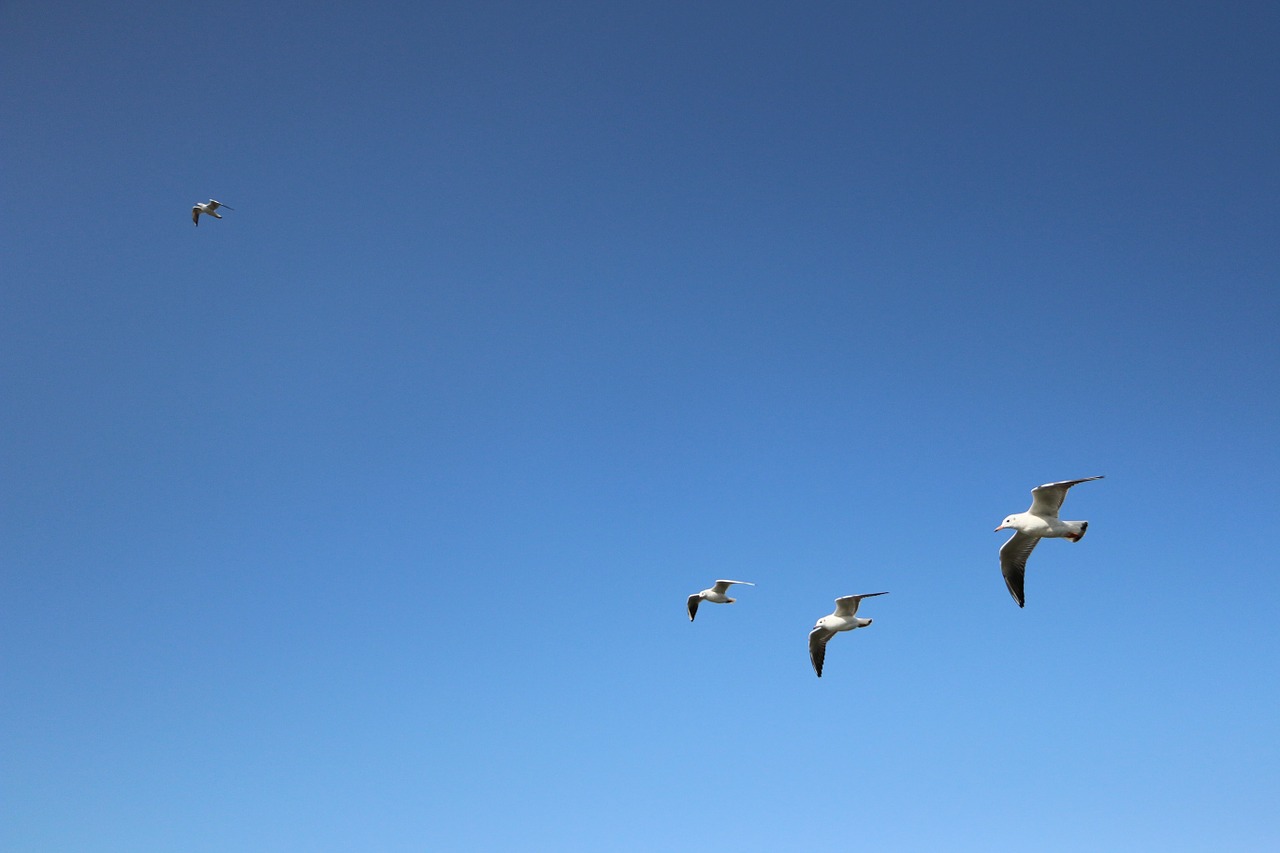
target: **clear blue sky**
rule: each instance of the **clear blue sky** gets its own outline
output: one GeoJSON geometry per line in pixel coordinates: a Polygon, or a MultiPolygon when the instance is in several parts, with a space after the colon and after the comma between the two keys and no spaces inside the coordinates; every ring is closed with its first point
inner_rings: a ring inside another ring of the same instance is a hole
{"type": "Polygon", "coordinates": [[[831,845],[900,851],[1268,851],[1280,849],[1280,637],[1276,617],[1280,406],[1280,9],[1274,2],[992,3],[45,3],[15,0],[0,8],[3,286],[0,290],[1,847],[14,851],[796,850],[831,845]],[[1082,543],[1045,542],[1030,559],[1025,611],[1004,590],[993,528],[1042,482],[1101,474],[1068,497],[1063,517],[1092,521],[1082,543]],[[832,639],[822,680],[809,669],[805,635],[838,595],[884,590],[864,607],[874,626],[832,639]],[[688,623],[684,598],[721,576],[758,583],[688,623]],[[193,228],[190,206],[212,196],[236,209],[193,228]]]}

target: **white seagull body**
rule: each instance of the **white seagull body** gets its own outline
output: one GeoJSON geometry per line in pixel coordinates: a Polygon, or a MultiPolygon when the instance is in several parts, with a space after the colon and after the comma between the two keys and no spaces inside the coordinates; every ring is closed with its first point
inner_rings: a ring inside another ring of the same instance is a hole
{"type": "Polygon", "coordinates": [[[197,203],[192,209],[192,219],[194,224],[198,227],[200,214],[202,213],[218,219],[223,217],[215,211],[220,207],[224,207],[229,210],[235,210],[218,201],[211,199],[205,203],[197,203]]]}
{"type": "Polygon", "coordinates": [[[1002,572],[1010,593],[1020,607],[1025,605],[1024,587],[1025,565],[1029,555],[1042,538],[1064,538],[1077,543],[1084,535],[1088,526],[1088,521],[1062,521],[1057,516],[1069,488],[1077,484],[1104,478],[1100,475],[1081,479],[1044,484],[1032,490],[1033,502],[1028,511],[1008,516],[995,530],[1014,529],[1016,533],[1001,547],[1000,554],[1002,572]]]}
{"type": "Polygon", "coordinates": [[[754,585],[753,583],[734,580],[717,580],[712,587],[701,591],[688,597],[687,604],[690,621],[694,620],[700,601],[705,600],[713,603],[730,604],[737,600],[727,595],[728,588],[733,584],[754,585]]]}
{"type": "Polygon", "coordinates": [[[837,633],[866,627],[872,624],[873,619],[856,617],[861,599],[887,594],[887,592],[872,593],[846,596],[836,599],[836,611],[819,619],[809,635],[809,651],[812,664],[818,677],[822,676],[827,642],[837,633]]]}

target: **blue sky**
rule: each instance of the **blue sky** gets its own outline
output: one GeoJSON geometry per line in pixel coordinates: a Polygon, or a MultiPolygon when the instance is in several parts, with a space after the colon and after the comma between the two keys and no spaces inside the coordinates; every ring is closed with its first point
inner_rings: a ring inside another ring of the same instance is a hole
{"type": "Polygon", "coordinates": [[[1280,643],[1274,619],[1280,298],[1279,10],[1266,3],[623,3],[87,4],[13,2],[0,9],[2,161],[0,668],[5,850],[785,850],[837,843],[900,851],[1264,851],[1280,846],[1280,643]],[[1004,590],[993,528],[1043,481],[1106,474],[1071,491],[1063,516],[1092,521],[1082,543],[1046,542],[1029,561],[1025,611],[1004,590]],[[838,595],[881,590],[870,629],[832,639],[822,680],[809,669],[805,635],[838,595]],[[721,576],[758,583],[688,623],[684,598],[721,576]],[[190,206],[212,196],[236,209],[192,228],[190,206]]]}

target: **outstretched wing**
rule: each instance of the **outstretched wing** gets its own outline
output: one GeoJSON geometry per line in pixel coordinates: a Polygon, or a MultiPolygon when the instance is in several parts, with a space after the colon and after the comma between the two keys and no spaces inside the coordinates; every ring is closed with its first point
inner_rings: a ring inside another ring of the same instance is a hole
{"type": "Polygon", "coordinates": [[[1000,560],[1003,575],[1010,593],[1021,608],[1025,605],[1024,589],[1025,567],[1027,559],[1041,538],[1027,535],[1018,531],[1000,548],[1000,560]]]}
{"type": "Polygon", "coordinates": [[[716,581],[713,588],[715,592],[722,594],[726,593],[731,585],[737,584],[746,585],[754,585],[754,583],[735,580],[725,580],[721,579],[716,581]]]}
{"type": "Polygon", "coordinates": [[[1092,477],[1046,484],[1039,486],[1032,490],[1033,502],[1029,510],[1030,513],[1043,517],[1056,518],[1060,508],[1065,499],[1068,489],[1077,484],[1104,478],[1100,475],[1092,477]]]}
{"type": "Polygon", "coordinates": [[[867,597],[872,597],[880,595],[887,594],[887,592],[878,592],[874,593],[846,596],[839,598],[835,600],[837,607],[834,615],[842,617],[852,617],[857,613],[861,600],[867,597]]]}
{"type": "Polygon", "coordinates": [[[687,603],[688,610],[690,621],[694,621],[701,598],[700,594],[694,594],[689,596],[687,603]]]}
{"type": "Polygon", "coordinates": [[[201,212],[200,206],[196,206],[192,208],[192,220],[194,224],[198,227],[198,218],[201,212]]]}
{"type": "Polygon", "coordinates": [[[818,625],[810,632],[808,644],[811,662],[818,677],[821,678],[824,663],[827,641],[836,633],[818,625]]]}

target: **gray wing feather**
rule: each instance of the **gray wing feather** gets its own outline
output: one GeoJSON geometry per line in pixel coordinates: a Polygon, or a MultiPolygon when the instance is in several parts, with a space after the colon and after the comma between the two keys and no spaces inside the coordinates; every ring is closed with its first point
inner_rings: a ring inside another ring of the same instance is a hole
{"type": "Polygon", "coordinates": [[[699,604],[701,599],[700,594],[694,594],[689,596],[687,604],[690,621],[694,621],[699,604]]]}
{"type": "Polygon", "coordinates": [[[843,617],[852,617],[857,613],[861,600],[867,597],[872,597],[887,594],[887,592],[876,592],[878,593],[863,594],[847,596],[842,597],[835,600],[837,607],[835,615],[843,617]]]}
{"type": "Polygon", "coordinates": [[[818,677],[821,678],[824,663],[827,642],[835,633],[819,626],[813,629],[809,635],[809,651],[812,665],[818,677]]]}
{"type": "Polygon", "coordinates": [[[850,617],[855,615],[860,605],[861,596],[852,595],[838,598],[835,600],[836,608],[834,615],[844,617],[850,617]]]}
{"type": "Polygon", "coordinates": [[[1044,517],[1056,518],[1066,496],[1068,489],[1077,484],[1104,478],[1100,475],[1092,477],[1046,484],[1039,486],[1032,490],[1033,502],[1029,510],[1032,514],[1044,517]]]}
{"type": "Polygon", "coordinates": [[[1002,572],[1010,593],[1020,607],[1025,607],[1024,584],[1026,561],[1041,538],[1017,532],[1000,548],[1000,559],[1002,572]]]}

